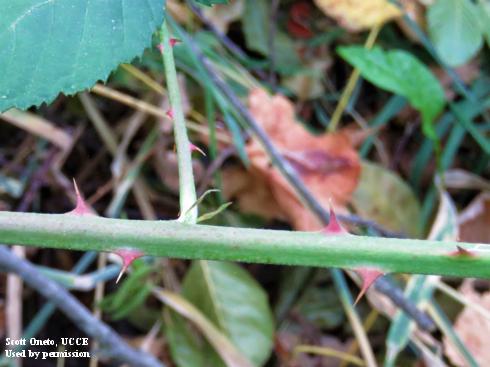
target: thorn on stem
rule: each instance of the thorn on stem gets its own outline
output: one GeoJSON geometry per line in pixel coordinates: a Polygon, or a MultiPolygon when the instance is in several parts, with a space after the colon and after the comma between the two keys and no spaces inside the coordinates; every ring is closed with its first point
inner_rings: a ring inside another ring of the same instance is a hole
{"type": "Polygon", "coordinates": [[[93,213],[89,206],[86,203],[81,195],[77,185],[75,179],[73,179],[73,182],[76,195],[76,205],[74,209],[72,211],[68,212],[68,214],[81,215],[81,216],[86,215],[93,215],[93,213]]]}
{"type": "Polygon", "coordinates": [[[170,109],[166,111],[166,115],[168,118],[173,120],[174,118],[174,114],[172,109],[170,109]]]}
{"type": "Polygon", "coordinates": [[[113,252],[117,255],[122,259],[122,266],[119,274],[116,280],[116,284],[118,283],[122,276],[127,270],[132,263],[137,259],[145,255],[144,254],[144,253],[138,250],[132,249],[122,248],[124,249],[119,249],[113,252]]]}
{"type": "MultiPolygon", "coordinates": [[[[176,44],[181,42],[181,40],[174,38],[170,38],[169,43],[171,47],[174,47],[176,44]]],[[[157,49],[161,52],[159,53],[163,53],[164,47],[164,45],[160,43],[161,44],[156,45],[157,49]]]]}
{"type": "Polygon", "coordinates": [[[366,292],[369,288],[379,277],[384,275],[385,273],[373,268],[358,268],[360,269],[355,269],[355,272],[360,276],[362,280],[362,284],[360,292],[356,299],[354,303],[354,307],[356,305],[366,292]]]}
{"type": "Polygon", "coordinates": [[[190,148],[191,152],[197,151],[198,152],[204,156],[205,158],[206,156],[206,155],[204,151],[200,148],[194,144],[192,143],[190,143],[190,148]]]}
{"type": "Polygon", "coordinates": [[[322,230],[323,233],[329,235],[344,235],[348,234],[348,233],[339,223],[332,205],[330,202],[330,216],[328,225],[322,230]]]}
{"type": "Polygon", "coordinates": [[[174,38],[170,38],[169,42],[172,48],[173,47],[176,45],[176,44],[181,42],[181,40],[179,39],[174,38]]]}
{"type": "Polygon", "coordinates": [[[462,247],[458,245],[455,247],[458,249],[449,253],[449,256],[456,257],[476,257],[475,253],[462,247]]]}

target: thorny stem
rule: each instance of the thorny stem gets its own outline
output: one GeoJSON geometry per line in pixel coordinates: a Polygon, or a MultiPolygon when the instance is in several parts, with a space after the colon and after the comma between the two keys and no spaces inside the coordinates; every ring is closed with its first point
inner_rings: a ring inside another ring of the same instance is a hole
{"type": "Polygon", "coordinates": [[[177,152],[179,173],[180,212],[181,211],[179,219],[183,222],[193,224],[197,222],[198,210],[197,206],[193,206],[197,199],[192,168],[191,152],[189,139],[188,139],[181,99],[172,49],[170,42],[169,32],[165,20],[160,30],[160,38],[162,45],[163,60],[170,103],[174,121],[174,133],[177,152]]]}
{"type": "MultiPolygon", "coordinates": [[[[283,175],[284,177],[296,191],[298,195],[305,204],[317,217],[321,221],[326,225],[329,221],[329,214],[316,199],[302,181],[288,161],[284,159],[277,149],[273,145],[267,135],[247,109],[229,87],[218,75],[211,64],[192,39],[183,32],[178,33],[184,39],[185,43],[191,50],[211,79],[214,84],[227,96],[230,102],[243,117],[245,121],[261,143],[268,154],[271,160],[283,175]]],[[[420,312],[413,313],[408,301],[404,299],[403,291],[399,288],[389,283],[388,279],[383,277],[378,279],[375,285],[378,290],[386,295],[416,321],[418,325],[423,328],[430,323],[425,315],[420,312]]],[[[363,225],[376,231],[385,236],[398,237],[398,234],[391,233],[372,221],[366,220],[356,216],[350,215],[348,216],[337,216],[341,220],[352,224],[363,225]]]]}
{"type": "Polygon", "coordinates": [[[192,225],[176,221],[151,221],[114,219],[91,216],[79,216],[68,214],[47,214],[6,212],[0,212],[0,238],[3,243],[88,251],[113,251],[125,246],[137,249],[148,255],[188,259],[201,259],[291,265],[344,268],[374,267],[386,272],[414,273],[464,277],[490,278],[490,245],[374,237],[348,235],[344,236],[330,236],[323,233],[318,233],[192,225]],[[453,256],[458,246],[467,249],[473,256],[453,256]]]}
{"type": "MultiPolygon", "coordinates": [[[[223,93],[227,97],[231,104],[240,114],[251,131],[255,136],[269,156],[271,161],[297,193],[298,197],[310,211],[326,225],[329,220],[329,212],[321,205],[301,179],[294,168],[282,155],[270,140],[267,134],[245,106],[227,84],[223,81],[207,58],[192,39],[183,33],[180,33],[186,44],[192,51],[202,66],[208,74],[211,80],[223,93]]],[[[344,222],[356,225],[366,226],[383,235],[398,237],[399,233],[394,233],[383,228],[375,222],[361,218],[355,215],[338,215],[339,219],[344,222]]]]}

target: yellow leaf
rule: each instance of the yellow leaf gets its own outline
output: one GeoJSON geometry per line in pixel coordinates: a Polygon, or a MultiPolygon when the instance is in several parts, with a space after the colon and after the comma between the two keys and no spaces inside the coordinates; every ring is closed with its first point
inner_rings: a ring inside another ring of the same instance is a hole
{"type": "Polygon", "coordinates": [[[401,11],[387,0],[314,0],[315,4],[327,15],[337,20],[340,25],[350,31],[354,32],[369,29],[379,24],[381,24],[401,16],[401,11]]]}

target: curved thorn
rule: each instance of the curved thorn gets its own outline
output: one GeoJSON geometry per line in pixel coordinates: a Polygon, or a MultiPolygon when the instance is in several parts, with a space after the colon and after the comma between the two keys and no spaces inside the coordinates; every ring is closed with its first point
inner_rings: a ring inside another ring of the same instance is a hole
{"type": "Polygon", "coordinates": [[[116,280],[116,284],[118,283],[122,276],[127,270],[132,263],[137,259],[145,255],[144,254],[144,253],[138,250],[132,249],[122,248],[124,249],[119,249],[113,252],[117,255],[122,259],[122,264],[121,269],[118,276],[116,280]]]}

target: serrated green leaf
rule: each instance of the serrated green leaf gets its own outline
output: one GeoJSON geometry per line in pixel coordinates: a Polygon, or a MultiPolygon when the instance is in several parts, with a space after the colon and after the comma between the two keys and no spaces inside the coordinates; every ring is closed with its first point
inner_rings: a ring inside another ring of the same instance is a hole
{"type": "Polygon", "coordinates": [[[378,47],[374,47],[370,50],[360,46],[351,46],[347,47],[339,47],[338,52],[343,58],[358,69],[364,78],[377,86],[407,98],[412,106],[421,112],[422,116],[424,133],[433,140],[437,138],[433,125],[434,120],[444,108],[445,102],[444,91],[436,78],[422,62],[408,52],[400,50],[385,51],[378,47]]]}
{"type": "Polygon", "coordinates": [[[254,1],[245,1],[245,7],[242,19],[243,30],[245,37],[246,44],[248,49],[258,52],[264,55],[268,55],[269,51],[268,40],[267,36],[268,32],[269,17],[268,2],[265,0],[258,0],[254,1]]]}
{"type": "Polygon", "coordinates": [[[407,234],[411,237],[417,237],[421,234],[418,228],[418,219],[420,216],[420,206],[418,200],[409,186],[397,175],[379,165],[363,161],[362,166],[361,177],[357,188],[353,195],[352,203],[359,215],[374,220],[390,230],[407,234]]]}
{"type": "Polygon", "coordinates": [[[4,2],[0,15],[0,94],[0,112],[12,107],[25,108],[53,100],[60,93],[73,94],[83,89],[91,87],[98,80],[105,80],[111,71],[121,63],[129,61],[140,54],[150,45],[153,32],[163,22],[164,0],[129,1],[113,0],[98,1],[78,0],[20,0],[4,2]]]}
{"type": "MultiPolygon", "coordinates": [[[[241,266],[231,263],[208,261],[195,261],[188,272],[183,283],[182,293],[184,297],[194,304],[213,324],[217,326],[244,355],[250,359],[254,365],[259,366],[265,363],[270,354],[272,346],[273,325],[272,314],[269,307],[266,294],[251,276],[241,266]]],[[[205,345],[202,350],[206,361],[203,365],[216,367],[224,365],[210,345],[205,345]]],[[[185,341],[184,337],[179,339],[185,341]]]]}
{"type": "Polygon", "coordinates": [[[451,66],[458,66],[464,64],[478,52],[482,45],[482,34],[479,21],[479,15],[476,5],[470,0],[439,0],[429,7],[427,16],[428,20],[428,27],[430,36],[439,55],[444,62],[451,66]]]}

